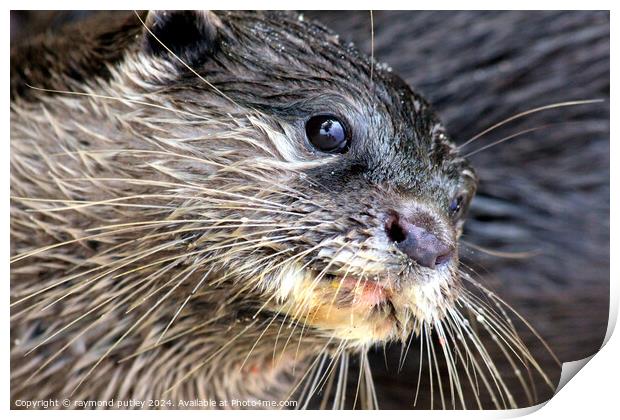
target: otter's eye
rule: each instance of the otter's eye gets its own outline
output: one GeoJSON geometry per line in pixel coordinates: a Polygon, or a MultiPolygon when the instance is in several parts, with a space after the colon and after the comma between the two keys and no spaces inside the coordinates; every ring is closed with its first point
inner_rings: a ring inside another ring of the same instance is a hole
{"type": "Polygon", "coordinates": [[[344,124],[336,117],[332,115],[318,115],[310,118],[306,123],[305,129],[308,141],[317,149],[323,152],[330,153],[344,153],[348,150],[350,142],[349,136],[344,124]]]}
{"type": "Polygon", "coordinates": [[[449,206],[449,210],[451,215],[453,216],[457,216],[461,212],[463,205],[464,199],[464,195],[460,194],[455,197],[452,200],[449,206]]]}

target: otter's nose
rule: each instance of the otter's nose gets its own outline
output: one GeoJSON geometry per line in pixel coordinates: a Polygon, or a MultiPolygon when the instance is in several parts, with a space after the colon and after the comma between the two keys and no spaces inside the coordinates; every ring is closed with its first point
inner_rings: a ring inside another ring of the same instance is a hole
{"type": "Polygon", "coordinates": [[[388,237],[395,243],[396,247],[417,263],[422,266],[434,269],[446,263],[452,258],[453,252],[453,248],[444,243],[433,234],[425,229],[414,224],[402,217],[394,216],[387,221],[385,228],[388,237]]]}

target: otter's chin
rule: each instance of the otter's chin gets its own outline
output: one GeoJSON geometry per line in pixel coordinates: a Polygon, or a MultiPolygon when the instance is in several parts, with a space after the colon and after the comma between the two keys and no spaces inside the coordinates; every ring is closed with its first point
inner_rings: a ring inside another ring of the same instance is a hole
{"type": "Polygon", "coordinates": [[[350,341],[352,346],[365,345],[398,340],[405,340],[425,322],[432,324],[441,320],[453,305],[458,295],[459,288],[452,272],[448,271],[442,273],[433,281],[416,281],[412,280],[396,282],[387,278],[375,277],[371,280],[353,276],[336,276],[326,275],[317,281],[317,273],[309,270],[296,271],[295,279],[287,278],[283,284],[289,284],[285,296],[281,295],[279,311],[294,319],[325,333],[326,337],[350,341]]]}

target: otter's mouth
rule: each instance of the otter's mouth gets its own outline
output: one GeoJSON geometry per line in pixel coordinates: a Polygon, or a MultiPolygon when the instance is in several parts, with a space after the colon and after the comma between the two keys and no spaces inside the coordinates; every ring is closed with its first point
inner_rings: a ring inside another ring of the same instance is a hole
{"type": "Polygon", "coordinates": [[[370,308],[381,307],[389,303],[394,290],[389,283],[385,281],[376,281],[352,276],[348,277],[344,277],[335,275],[327,275],[327,280],[338,295],[337,300],[345,304],[367,306],[370,308]]]}
{"type": "Polygon", "coordinates": [[[394,288],[392,282],[385,280],[368,280],[360,282],[357,278],[346,278],[342,281],[341,292],[344,296],[343,301],[349,303],[352,310],[367,309],[367,317],[368,321],[383,321],[392,324],[397,335],[404,335],[406,326],[402,323],[403,313],[408,311],[393,298],[398,294],[398,290],[394,288]]]}
{"type": "Polygon", "coordinates": [[[395,303],[394,297],[397,292],[390,280],[377,278],[373,279],[331,274],[325,276],[320,287],[321,300],[326,308],[322,312],[325,316],[325,320],[338,328],[345,328],[360,331],[367,331],[365,338],[374,341],[383,341],[408,335],[402,320],[406,309],[395,303]]]}
{"type": "Polygon", "coordinates": [[[299,268],[285,271],[280,282],[282,294],[279,310],[315,329],[324,332],[326,336],[331,336],[363,345],[391,341],[407,339],[414,328],[422,322],[435,322],[443,318],[446,309],[452,306],[455,298],[458,294],[454,273],[447,266],[445,270],[434,270],[432,278],[420,277],[418,272],[404,270],[399,272],[391,271],[375,270],[371,273],[348,272],[340,269],[330,272],[299,268]]]}

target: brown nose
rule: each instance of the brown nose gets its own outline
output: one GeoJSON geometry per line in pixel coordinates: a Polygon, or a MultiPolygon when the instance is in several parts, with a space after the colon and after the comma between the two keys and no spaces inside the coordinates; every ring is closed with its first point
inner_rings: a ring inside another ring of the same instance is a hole
{"type": "Polygon", "coordinates": [[[402,217],[396,216],[392,216],[385,225],[387,235],[395,244],[397,248],[418,264],[422,266],[434,269],[446,263],[452,258],[453,252],[453,248],[441,241],[436,236],[425,229],[414,224],[402,217]]]}

